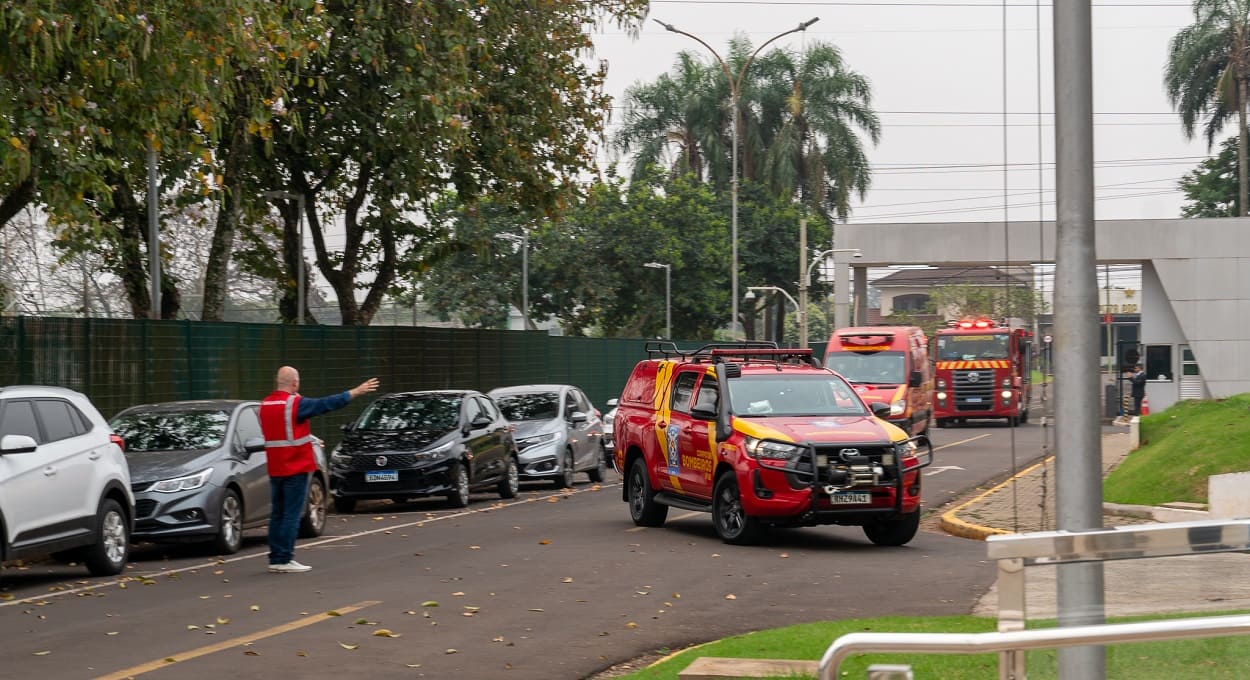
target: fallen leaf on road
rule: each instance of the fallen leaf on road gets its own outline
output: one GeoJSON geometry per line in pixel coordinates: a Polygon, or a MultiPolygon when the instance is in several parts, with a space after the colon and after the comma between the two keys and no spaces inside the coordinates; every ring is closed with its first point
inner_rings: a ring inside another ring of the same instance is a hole
{"type": "Polygon", "coordinates": [[[198,625],[191,624],[186,626],[186,629],[190,631],[196,630],[200,629],[198,625]]]}
{"type": "Polygon", "coordinates": [[[571,583],[573,582],[573,578],[571,577],[564,577],[561,582],[564,583],[571,583]]]}
{"type": "Polygon", "coordinates": [[[493,642],[504,642],[504,637],[502,636],[498,636],[492,639],[493,642]]]}
{"type": "Polygon", "coordinates": [[[357,649],[360,645],[355,645],[338,642],[339,646],[346,650],[353,650],[357,649]]]}
{"type": "Polygon", "coordinates": [[[303,657],[307,657],[307,652],[303,650],[297,650],[297,656],[303,657]]]}
{"type": "Polygon", "coordinates": [[[327,617],[328,616],[335,616],[333,617],[342,616],[340,615],[342,614],[335,610],[331,610],[326,612],[327,617]]]}
{"type": "Polygon", "coordinates": [[[250,608],[251,611],[256,612],[260,611],[260,609],[259,605],[251,605],[250,608]]]}
{"type": "Polygon", "coordinates": [[[256,651],[252,650],[247,650],[243,652],[243,655],[252,656],[260,656],[260,653],[256,651]]]}
{"type": "Polygon", "coordinates": [[[400,634],[394,633],[388,629],[377,629],[372,634],[373,636],[391,638],[396,638],[400,637],[400,634]]]}
{"type": "Polygon", "coordinates": [[[422,603],[422,607],[439,607],[439,603],[436,601],[430,600],[422,603]]]}
{"type": "Polygon", "coordinates": [[[636,629],[639,625],[635,622],[630,622],[626,624],[626,628],[631,629],[636,629]]]}
{"type": "Polygon", "coordinates": [[[736,595],[732,594],[727,594],[724,599],[731,600],[736,600],[736,595]]]}
{"type": "Polygon", "coordinates": [[[544,612],[545,610],[541,608],[531,608],[527,611],[536,612],[544,612]]]}
{"type": "Polygon", "coordinates": [[[779,557],[784,559],[789,558],[789,554],[784,552],[780,554],[779,557]]]}
{"type": "Polygon", "coordinates": [[[457,591],[452,593],[452,596],[458,597],[463,596],[466,594],[462,591],[457,591]]]}
{"type": "Polygon", "coordinates": [[[453,654],[457,653],[458,650],[457,650],[453,648],[449,648],[445,650],[445,654],[453,654]]]}
{"type": "Polygon", "coordinates": [[[44,651],[34,652],[33,655],[38,656],[45,656],[51,654],[50,650],[46,650],[44,651]]]}
{"type": "Polygon", "coordinates": [[[548,545],[552,542],[551,541],[547,539],[541,539],[538,543],[541,545],[548,545]]]}
{"type": "Polygon", "coordinates": [[[422,664],[416,663],[418,664],[406,664],[407,667],[412,668],[420,668],[422,664]]]}
{"type": "Polygon", "coordinates": [[[468,547],[471,550],[479,550],[481,549],[480,546],[474,545],[472,545],[468,547]]]}
{"type": "Polygon", "coordinates": [[[106,633],[106,635],[111,636],[115,636],[119,634],[119,631],[111,631],[106,633]]]}
{"type": "Polygon", "coordinates": [[[464,606],[465,611],[475,612],[480,611],[480,607],[476,606],[464,606]]]}
{"type": "Polygon", "coordinates": [[[218,617],[215,622],[219,625],[224,625],[229,623],[230,619],[226,617],[218,617]]]}

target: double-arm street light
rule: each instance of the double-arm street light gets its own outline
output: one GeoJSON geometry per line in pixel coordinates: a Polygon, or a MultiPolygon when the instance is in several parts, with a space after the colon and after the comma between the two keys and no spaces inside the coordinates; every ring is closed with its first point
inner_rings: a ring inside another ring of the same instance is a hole
{"type": "Polygon", "coordinates": [[[297,201],[298,216],[297,221],[299,246],[298,250],[297,281],[297,324],[305,324],[305,273],[304,250],[304,227],[305,203],[304,194],[284,191],[264,191],[262,197],[286,200],[293,200],[297,201]]]}
{"type": "MultiPolygon", "coordinates": [[[[817,253],[802,273],[799,286],[800,326],[800,337],[801,347],[808,347],[808,331],[807,302],[808,290],[811,285],[811,276],[814,268],[825,260],[825,258],[838,253],[853,253],[852,257],[857,258],[862,257],[862,253],[859,249],[849,248],[832,248],[817,253]]],[[[835,257],[835,267],[837,266],[835,257]]]]}
{"type": "Polygon", "coordinates": [[[780,294],[786,298],[791,304],[795,306],[801,326],[805,326],[806,322],[806,316],[805,311],[793,297],[786,291],[780,287],[772,286],[749,286],[744,297],[745,300],[750,301],[756,298],[755,292],[775,292],[780,294]]]}
{"type": "Polygon", "coordinates": [[[507,240],[519,245],[522,257],[522,296],[521,311],[523,322],[523,330],[530,330],[528,299],[528,230],[522,227],[520,236],[510,233],[495,234],[496,238],[507,240]]]}
{"type": "Polygon", "coordinates": [[[666,326],[665,339],[672,339],[671,312],[671,265],[655,262],[648,262],[643,265],[644,267],[658,269],[663,268],[665,271],[666,326]]]}
{"type": "Polygon", "coordinates": [[[743,64],[735,78],[724,60],[714,48],[700,38],[657,19],[655,20],[668,31],[680,34],[695,40],[709,50],[719,63],[728,81],[731,91],[733,114],[731,134],[731,235],[732,247],[731,294],[732,305],[730,330],[734,340],[739,336],[738,305],[738,163],[737,158],[740,121],[739,99],[741,82],[749,66],[762,49],[773,42],[787,35],[805,30],[820,19],[816,17],[799,24],[796,28],[784,32],[772,37],[760,45],[743,64]]]}

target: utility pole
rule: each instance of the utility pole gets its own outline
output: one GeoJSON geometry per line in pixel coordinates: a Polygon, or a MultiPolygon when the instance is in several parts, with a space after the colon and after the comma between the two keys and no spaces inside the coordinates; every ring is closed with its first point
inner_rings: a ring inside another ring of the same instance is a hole
{"type": "Polygon", "coordinates": [[[157,162],[157,154],[154,143],[150,141],[148,147],[147,161],[148,171],[148,195],[149,239],[148,244],[150,281],[151,285],[149,319],[161,319],[161,260],[159,230],[157,162]]]}
{"type": "Polygon", "coordinates": [[[799,348],[808,348],[808,322],[807,313],[809,280],[807,258],[807,217],[800,217],[799,257],[799,284],[798,319],[800,328],[799,333],[799,348]]]}

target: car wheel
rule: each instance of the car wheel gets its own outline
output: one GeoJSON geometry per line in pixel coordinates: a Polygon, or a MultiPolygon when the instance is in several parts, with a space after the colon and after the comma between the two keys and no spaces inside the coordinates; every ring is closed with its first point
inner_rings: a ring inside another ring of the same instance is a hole
{"type": "Polygon", "coordinates": [[[352,498],[334,497],[333,502],[336,513],[349,514],[354,512],[357,503],[356,499],[352,498]]]}
{"type": "Polygon", "coordinates": [[[314,474],[310,480],[308,492],[306,509],[301,521],[298,535],[302,538],[311,538],[321,536],[324,531],[326,520],[326,494],[324,482],[314,474]]]}
{"type": "Polygon", "coordinates": [[[590,482],[599,483],[603,482],[606,476],[607,465],[606,462],[606,454],[604,448],[601,444],[597,459],[596,466],[588,472],[590,482]]]}
{"type": "Polygon", "coordinates": [[[749,516],[744,509],[736,476],[731,473],[721,474],[714,487],[712,512],[715,530],[725,543],[737,545],[749,545],[758,541],[761,533],[761,526],[757,519],[749,516]]]}
{"type": "Polygon", "coordinates": [[[84,552],[84,562],[91,574],[97,576],[111,576],[119,574],[124,570],[129,552],[129,522],[119,503],[112,499],[105,499],[101,504],[97,515],[96,542],[84,552]]]}
{"type": "Polygon", "coordinates": [[[230,489],[226,489],[222,498],[219,511],[219,520],[218,531],[213,540],[213,549],[220,554],[234,554],[239,550],[242,544],[242,506],[237,493],[230,489]]]}
{"type": "Polygon", "coordinates": [[[627,481],[630,512],[633,521],[637,526],[658,527],[664,524],[669,507],[655,502],[655,492],[651,489],[648,479],[643,458],[638,457],[630,468],[629,476],[627,481]]]}
{"type": "Polygon", "coordinates": [[[463,464],[455,463],[449,473],[451,490],[447,495],[447,500],[451,506],[461,508],[468,506],[470,494],[469,481],[467,471],[463,464]]]}
{"type": "Polygon", "coordinates": [[[877,520],[863,526],[863,530],[868,539],[874,544],[884,546],[900,546],[909,542],[916,535],[920,522],[920,512],[918,511],[902,515],[900,518],[887,520],[877,520]]]}
{"type": "Polygon", "coordinates": [[[504,477],[498,484],[497,490],[501,497],[507,499],[516,498],[519,488],[519,474],[516,459],[510,455],[507,460],[507,469],[504,477]]]}
{"type": "Polygon", "coordinates": [[[572,452],[566,450],[561,466],[561,472],[554,480],[555,488],[566,488],[574,486],[574,460],[572,452]]]}

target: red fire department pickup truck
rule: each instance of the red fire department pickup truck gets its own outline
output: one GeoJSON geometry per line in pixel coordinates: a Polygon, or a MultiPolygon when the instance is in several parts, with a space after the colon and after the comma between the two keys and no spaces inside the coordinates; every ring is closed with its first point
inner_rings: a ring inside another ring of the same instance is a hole
{"type": "Polygon", "coordinates": [[[919,526],[921,496],[920,469],[932,463],[932,448],[925,436],[911,437],[884,419],[891,406],[882,402],[870,409],[844,378],[821,366],[809,349],[779,349],[775,343],[746,342],[709,345],[685,352],[669,342],[648,342],[648,358],[635,367],[621,395],[614,424],[615,446],[614,465],[625,477],[622,499],[628,503],[632,520],[639,526],[662,526],[670,507],[710,512],[718,535],[727,543],[740,544],[758,541],[768,526],[860,525],[870,541],[880,545],[901,545],[911,541],[919,526]]]}

